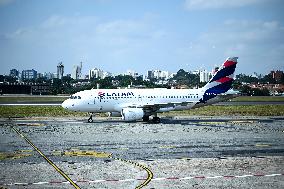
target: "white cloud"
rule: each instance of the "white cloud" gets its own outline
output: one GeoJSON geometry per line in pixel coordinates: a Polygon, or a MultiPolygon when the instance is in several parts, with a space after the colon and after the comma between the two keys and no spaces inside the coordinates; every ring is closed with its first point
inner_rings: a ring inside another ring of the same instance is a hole
{"type": "Polygon", "coordinates": [[[66,24],[67,19],[64,17],[57,15],[53,15],[51,16],[44,21],[43,22],[41,25],[43,28],[52,28],[60,26],[64,26],[62,25],[66,24]]]}
{"type": "Polygon", "coordinates": [[[207,61],[209,59],[222,61],[222,57],[225,58],[229,56],[240,56],[239,72],[252,73],[256,70],[283,69],[284,59],[283,49],[284,45],[284,40],[283,36],[284,28],[276,21],[267,22],[257,21],[244,21],[230,20],[203,34],[190,44],[186,45],[184,48],[178,49],[177,53],[178,53],[182,56],[188,56],[187,60],[190,62],[207,62],[210,63],[206,66],[212,66],[212,62],[207,61]]]}
{"type": "Polygon", "coordinates": [[[198,10],[215,9],[230,8],[234,8],[241,7],[249,5],[261,3],[267,0],[185,0],[185,1],[184,5],[187,10],[198,10]]]}
{"type": "MultiPolygon", "coordinates": [[[[90,16],[83,16],[79,14],[69,17],[58,15],[53,15],[45,19],[40,25],[24,28],[20,28],[15,31],[5,35],[10,44],[18,44],[13,48],[20,52],[29,51],[22,54],[30,57],[33,53],[37,52],[35,57],[41,55],[48,58],[58,58],[55,60],[49,60],[56,64],[57,59],[64,61],[75,62],[83,61],[89,63],[88,68],[92,68],[92,65],[97,67],[102,66],[103,69],[112,71],[114,67],[126,69],[141,61],[144,56],[145,52],[150,51],[157,48],[158,41],[165,41],[162,39],[166,36],[166,32],[156,26],[154,20],[150,19],[151,15],[147,15],[139,19],[118,19],[105,22],[96,17],[90,16]]],[[[142,69],[144,64],[136,65],[142,69]]]]}

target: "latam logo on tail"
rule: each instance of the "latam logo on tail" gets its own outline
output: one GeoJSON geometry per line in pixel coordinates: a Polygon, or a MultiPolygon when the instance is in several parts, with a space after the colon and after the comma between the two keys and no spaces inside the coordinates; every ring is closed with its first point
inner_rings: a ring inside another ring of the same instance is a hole
{"type": "MultiPolygon", "coordinates": [[[[231,89],[234,78],[234,74],[237,63],[237,57],[228,57],[226,60],[216,72],[212,78],[204,87],[197,89],[96,89],[81,91],[73,95],[68,99],[63,102],[62,107],[73,111],[90,112],[91,114],[98,112],[108,112],[112,115],[120,115],[124,121],[133,121],[142,119],[144,121],[150,121],[149,117],[151,116],[154,123],[159,123],[160,119],[157,113],[175,110],[182,110],[196,108],[220,102],[234,97],[236,94],[226,92],[231,89]]],[[[88,121],[92,123],[92,114],[88,121]]]]}

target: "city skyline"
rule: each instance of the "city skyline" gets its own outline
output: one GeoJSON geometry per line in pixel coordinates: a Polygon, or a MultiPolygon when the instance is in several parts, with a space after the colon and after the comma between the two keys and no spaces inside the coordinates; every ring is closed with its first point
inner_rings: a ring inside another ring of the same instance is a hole
{"type": "MultiPolygon", "coordinates": [[[[57,66],[57,71],[47,72],[42,72],[34,68],[30,69],[18,70],[14,68],[10,69],[9,73],[2,75],[15,77],[20,78],[22,78],[22,72],[30,71],[34,71],[38,74],[37,78],[40,77],[47,77],[48,79],[57,78],[61,79],[63,75],[64,76],[68,76],[76,80],[79,79],[91,79],[92,77],[99,78],[104,78],[108,76],[131,75],[129,76],[135,77],[133,78],[142,76],[146,79],[149,78],[149,71],[152,76],[152,78],[163,78],[167,80],[175,75],[179,70],[172,72],[167,70],[155,69],[151,69],[146,71],[146,73],[143,73],[136,70],[131,70],[129,69],[123,72],[119,73],[114,73],[110,72],[107,70],[103,70],[97,67],[95,68],[90,69],[85,73],[82,72],[82,65],[73,65],[73,69],[71,73],[67,73],[63,70],[65,70],[64,64],[60,61],[57,66]],[[73,72],[76,70],[76,73],[73,72]]],[[[199,68],[201,69],[193,70],[183,70],[185,71],[194,74],[200,75],[201,79],[202,80],[209,81],[209,76],[215,75],[214,74],[219,67],[216,67],[216,66],[211,69],[199,68]]],[[[255,72],[251,74],[248,74],[248,76],[259,78],[277,71],[283,72],[284,71],[280,69],[278,70],[270,70],[268,73],[262,74],[255,72]]],[[[243,73],[238,73],[241,74],[245,74],[243,73]]]]}
{"type": "Polygon", "coordinates": [[[64,73],[72,73],[72,67],[83,61],[83,67],[82,74],[93,68],[97,68],[114,73],[123,73],[129,69],[144,73],[148,70],[158,69],[176,72],[180,69],[188,70],[196,70],[202,68],[209,70],[222,64],[224,59],[230,56],[239,56],[238,73],[252,74],[256,72],[262,74],[267,74],[272,70],[283,70],[284,61],[284,15],[283,11],[284,3],[280,0],[235,0],[230,1],[220,0],[216,1],[192,0],[164,1],[160,0],[154,1],[105,0],[83,1],[78,0],[45,2],[41,1],[0,0],[0,54],[1,74],[8,74],[11,69],[23,70],[28,69],[44,70],[51,73],[56,72],[57,63],[62,61],[65,66],[64,73]]]}

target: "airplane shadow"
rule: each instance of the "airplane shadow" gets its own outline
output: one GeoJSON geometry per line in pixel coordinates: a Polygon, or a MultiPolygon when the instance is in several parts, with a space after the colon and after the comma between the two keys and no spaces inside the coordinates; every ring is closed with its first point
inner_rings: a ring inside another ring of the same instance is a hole
{"type": "MultiPolygon", "coordinates": [[[[191,119],[192,118],[184,119],[176,119],[169,117],[162,117],[160,123],[155,123],[150,120],[149,122],[144,122],[141,120],[128,122],[123,120],[103,119],[94,119],[93,122],[89,123],[85,120],[82,122],[90,124],[101,123],[106,123],[115,124],[124,123],[129,124],[133,123],[146,124],[151,124],[155,125],[160,124],[178,124],[183,125],[202,126],[208,126],[208,124],[203,124],[205,123],[216,122],[225,123],[229,121],[231,121],[231,119],[195,119],[197,118],[191,119]]],[[[220,127],[219,125],[218,127],[220,127]]]]}

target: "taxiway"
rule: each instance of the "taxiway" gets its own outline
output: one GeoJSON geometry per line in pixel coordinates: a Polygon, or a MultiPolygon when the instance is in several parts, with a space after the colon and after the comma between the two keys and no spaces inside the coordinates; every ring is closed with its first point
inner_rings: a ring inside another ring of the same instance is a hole
{"type": "Polygon", "coordinates": [[[173,118],[163,118],[161,124],[149,124],[141,122],[128,123],[116,120],[98,119],[93,123],[88,123],[82,118],[77,119],[65,118],[0,120],[1,165],[0,186],[5,188],[72,188],[72,183],[38,152],[38,150],[55,165],[73,182],[80,188],[214,188],[284,188],[284,117],[175,117],[173,118]],[[32,144],[27,142],[26,137],[32,144]]]}

